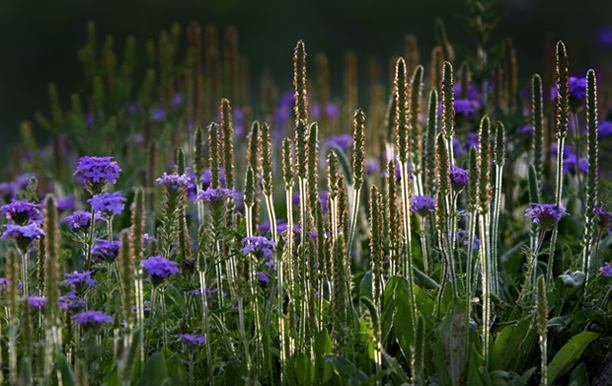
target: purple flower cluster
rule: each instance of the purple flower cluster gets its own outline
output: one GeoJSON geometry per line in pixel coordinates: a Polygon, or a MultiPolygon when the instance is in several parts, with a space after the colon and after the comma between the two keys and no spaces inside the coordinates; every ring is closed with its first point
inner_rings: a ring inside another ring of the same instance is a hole
{"type": "Polygon", "coordinates": [[[603,138],[612,135],[612,121],[607,121],[607,120],[599,123],[598,128],[598,136],[603,138]]]}
{"type": "Polygon", "coordinates": [[[6,216],[6,218],[11,220],[18,225],[26,225],[30,222],[40,220],[42,217],[40,209],[41,205],[28,200],[17,200],[13,199],[12,203],[0,207],[0,211],[2,215],[6,216]]]}
{"type": "MultiPolygon", "coordinates": [[[[211,183],[211,178],[212,174],[209,168],[206,168],[202,176],[203,183],[203,187],[205,190],[209,188],[211,183]]],[[[219,169],[219,181],[220,185],[224,187],[225,185],[225,170],[222,166],[219,169]]]]}
{"type": "MultiPolygon", "coordinates": [[[[90,226],[91,218],[91,213],[89,212],[79,210],[74,212],[73,214],[64,218],[63,222],[68,224],[70,231],[73,231],[81,229],[86,230],[90,226]]],[[[98,213],[94,213],[94,220],[98,221],[102,219],[101,215],[98,213]]]]}
{"type": "Polygon", "coordinates": [[[76,288],[88,286],[86,287],[92,287],[98,282],[90,277],[95,272],[91,271],[87,271],[83,273],[79,273],[75,270],[72,274],[66,273],[63,275],[68,278],[60,283],[64,285],[71,285],[76,288]]]}
{"type": "Polygon", "coordinates": [[[469,170],[462,169],[452,164],[449,172],[452,186],[454,190],[459,191],[468,184],[469,180],[469,170]]]}
{"type": "Polygon", "coordinates": [[[612,234],[612,214],[611,212],[607,212],[601,208],[595,206],[594,210],[597,217],[596,219],[598,228],[600,229],[600,232],[602,232],[606,229],[608,229],[612,234]]]}
{"type": "Polygon", "coordinates": [[[1,237],[0,236],[0,240],[4,240],[8,238],[12,238],[16,243],[18,247],[22,252],[26,251],[29,247],[33,240],[38,240],[41,236],[46,234],[44,230],[40,228],[39,223],[31,223],[22,227],[21,225],[5,224],[4,227],[6,228],[1,237]]]}
{"type": "Polygon", "coordinates": [[[325,105],[323,109],[319,101],[315,101],[312,105],[311,112],[313,121],[318,121],[321,119],[323,111],[327,117],[333,118],[337,118],[339,115],[339,109],[337,105],[329,100],[325,105]]]}
{"type": "Polygon", "coordinates": [[[251,237],[247,237],[242,240],[243,243],[249,243],[239,251],[245,254],[250,253],[254,251],[259,251],[263,253],[264,258],[271,258],[275,248],[277,246],[275,242],[269,240],[264,237],[258,236],[251,237]]]}
{"type": "Polygon", "coordinates": [[[81,324],[82,327],[87,328],[96,329],[100,327],[103,323],[107,323],[112,322],[112,317],[107,315],[102,311],[96,311],[91,310],[78,314],[74,315],[70,318],[81,324]]]}
{"type": "Polygon", "coordinates": [[[329,136],[324,146],[325,153],[335,147],[339,147],[342,151],[346,153],[348,151],[349,147],[353,142],[354,139],[352,134],[344,133],[346,134],[333,135],[329,136]]]}
{"type": "Polygon", "coordinates": [[[462,114],[468,117],[475,112],[474,105],[472,101],[467,99],[458,99],[454,101],[454,106],[456,114],[462,114]]]}
{"type": "Polygon", "coordinates": [[[111,261],[115,259],[118,255],[120,250],[121,242],[119,241],[109,241],[105,239],[97,239],[97,244],[93,245],[91,249],[91,255],[99,255],[101,261],[111,261]]]}
{"type": "Polygon", "coordinates": [[[142,267],[144,268],[151,277],[154,285],[162,284],[160,283],[169,276],[173,274],[179,273],[178,262],[170,261],[165,258],[161,256],[152,256],[147,259],[141,262],[142,267]]]}
{"type": "Polygon", "coordinates": [[[70,292],[65,295],[59,297],[59,305],[60,309],[65,310],[75,310],[83,308],[89,302],[81,300],[74,292],[70,292]]]}
{"type": "Polygon", "coordinates": [[[212,203],[221,202],[225,201],[231,197],[236,198],[236,199],[240,197],[236,191],[232,189],[228,189],[222,188],[213,189],[209,187],[209,188],[204,191],[200,191],[197,195],[195,201],[196,203],[201,200],[212,203]]]}
{"type": "Polygon", "coordinates": [[[181,175],[175,174],[168,175],[168,174],[164,172],[163,176],[155,180],[161,185],[164,185],[167,189],[172,190],[187,189],[192,187],[193,185],[190,180],[189,176],[185,174],[181,175]]]}
{"type": "Polygon", "coordinates": [[[429,196],[413,196],[410,201],[411,201],[411,206],[410,210],[417,213],[422,217],[427,217],[431,211],[434,211],[436,207],[436,199],[429,196]]]}
{"type": "Polygon", "coordinates": [[[76,209],[76,200],[74,196],[73,195],[69,195],[62,198],[58,198],[57,201],[57,207],[59,211],[74,210],[76,209]]]}
{"type": "MultiPolygon", "coordinates": [[[[469,232],[465,230],[459,230],[456,235],[459,245],[463,246],[464,247],[468,247],[469,243],[468,241],[469,239],[469,232]]],[[[480,243],[480,239],[474,233],[474,237],[472,241],[472,249],[476,250],[479,249],[480,243]]]]}
{"type": "Polygon", "coordinates": [[[121,170],[115,161],[111,161],[113,157],[108,156],[104,157],[86,156],[80,158],[79,162],[73,176],[79,173],[82,178],[83,176],[83,183],[96,183],[107,182],[113,184],[115,184],[121,170]]]}
{"type": "Polygon", "coordinates": [[[207,338],[205,336],[201,336],[197,337],[195,335],[181,334],[176,335],[178,336],[178,341],[183,341],[188,349],[196,348],[199,345],[205,342],[207,338]]]}
{"type": "Polygon", "coordinates": [[[117,215],[121,213],[125,206],[124,202],[128,200],[121,196],[121,192],[120,191],[113,193],[108,193],[101,195],[96,195],[92,198],[86,201],[91,204],[94,211],[99,211],[106,215],[106,216],[117,215]]]}
{"type": "Polygon", "coordinates": [[[544,204],[530,203],[535,207],[526,209],[526,216],[531,216],[533,220],[533,223],[537,223],[544,231],[552,227],[560,220],[562,216],[567,214],[565,210],[562,205],[548,204],[544,204]]]}
{"type": "Polygon", "coordinates": [[[45,306],[46,305],[47,299],[44,297],[29,296],[27,299],[29,306],[33,308],[40,308],[45,306]]]}
{"type": "MultiPolygon", "coordinates": [[[[569,93],[570,97],[573,97],[579,100],[585,99],[586,95],[586,87],[587,83],[586,78],[570,77],[569,80],[569,93]]],[[[558,94],[557,87],[551,87],[551,96],[553,100],[557,98],[558,94]]]]}
{"type": "Polygon", "coordinates": [[[609,263],[611,262],[606,262],[604,266],[600,267],[600,271],[602,272],[604,276],[608,277],[612,277],[612,265],[609,263]]]}

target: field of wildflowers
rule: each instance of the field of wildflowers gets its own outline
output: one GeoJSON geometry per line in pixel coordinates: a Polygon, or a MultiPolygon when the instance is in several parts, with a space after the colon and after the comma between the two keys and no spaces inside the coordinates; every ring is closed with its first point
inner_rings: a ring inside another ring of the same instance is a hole
{"type": "Polygon", "coordinates": [[[477,53],[457,55],[440,21],[436,26],[438,41],[429,61],[419,58],[416,36],[406,35],[404,57],[392,58],[393,82],[383,81],[375,64],[370,64],[366,85],[358,84],[356,55],[344,55],[344,97],[331,99],[328,60],[323,52],[308,60],[304,41],[295,45],[293,90],[283,94],[267,71],[261,77],[258,97],[252,99],[248,62],[239,54],[237,29],[228,26],[221,43],[216,25],[175,25],[145,45],[147,70],[141,83],[135,73],[136,38],[128,37],[123,55],[115,53],[110,35],[99,48],[94,23],[88,24],[89,42],[77,53],[86,74],[83,88],[72,95],[67,109],[52,83],[49,87],[51,117],[37,114],[37,122],[51,137],[41,150],[29,121],[20,126],[22,143],[11,152],[6,181],[0,184],[0,383],[14,385],[533,385],[606,385],[612,378],[612,214],[610,172],[608,162],[612,131],[610,85],[598,83],[594,69],[581,78],[571,71],[564,42],[550,48],[545,73],[519,82],[515,52],[510,39],[494,44],[489,41],[490,11],[485,5],[472,16],[477,53]],[[367,88],[368,105],[358,106],[358,86],[367,88]],[[182,51],[181,33],[186,33],[186,52],[182,51]]]}

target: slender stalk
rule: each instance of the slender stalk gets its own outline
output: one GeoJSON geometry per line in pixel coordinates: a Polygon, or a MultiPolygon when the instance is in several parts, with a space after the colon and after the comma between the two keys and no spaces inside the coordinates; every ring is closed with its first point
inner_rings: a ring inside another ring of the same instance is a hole
{"type": "MultiPolygon", "coordinates": [[[[259,299],[256,286],[257,282],[256,276],[257,277],[254,262],[249,263],[251,286],[250,285],[251,295],[253,298],[253,303],[255,318],[255,344],[256,348],[255,363],[255,370],[258,375],[259,371],[259,359],[261,355],[262,335],[261,321],[259,299]]],[[[246,205],[245,211],[246,227],[247,237],[253,237],[253,205],[246,205]]]]}
{"type": "Polygon", "coordinates": [[[91,250],[93,241],[93,237],[95,228],[95,212],[93,208],[93,206],[90,212],[90,218],[91,218],[89,230],[87,240],[87,245],[86,243],[87,250],[85,251],[86,255],[84,271],[88,271],[91,265],[91,250]]]}
{"type": "Polygon", "coordinates": [[[24,299],[29,296],[29,268],[28,264],[29,256],[29,252],[26,250],[20,250],[21,260],[22,261],[21,268],[21,279],[24,299]]]}
{"type": "MultiPolygon", "coordinates": [[[[557,143],[558,154],[557,155],[557,167],[556,176],[557,180],[556,195],[556,205],[561,206],[561,200],[563,184],[563,157],[565,137],[559,135],[557,143]]],[[[554,265],[554,256],[555,250],[558,231],[558,226],[559,222],[556,222],[552,232],[550,244],[550,249],[546,281],[546,285],[548,286],[552,285],[552,273],[554,265]]]]}
{"type": "MultiPolygon", "coordinates": [[[[200,292],[202,300],[203,318],[203,329],[204,334],[207,338],[204,343],[205,344],[206,358],[205,362],[207,368],[207,372],[212,380],[212,375],[210,367],[213,361],[212,354],[211,344],[210,343],[211,339],[209,333],[209,326],[208,305],[206,299],[206,272],[202,270],[198,270],[200,285],[200,292]]],[[[243,318],[242,313],[243,311],[241,307],[239,309],[240,318],[243,318]]],[[[248,345],[247,347],[247,354],[248,352],[248,345]]]]}
{"type": "Polygon", "coordinates": [[[474,272],[473,253],[473,241],[476,230],[477,218],[477,211],[473,210],[469,217],[468,230],[467,256],[466,279],[465,294],[466,292],[466,310],[465,333],[464,356],[464,368],[467,368],[469,357],[468,353],[469,347],[469,332],[471,320],[471,303],[475,290],[472,286],[472,281],[474,272]]]}
{"type": "Polygon", "coordinates": [[[481,212],[479,215],[479,222],[481,238],[481,249],[480,253],[481,257],[482,275],[482,282],[483,314],[482,318],[483,328],[483,355],[484,367],[488,369],[489,361],[489,349],[490,335],[489,331],[491,319],[491,304],[490,300],[491,280],[490,262],[489,247],[487,237],[486,238],[487,226],[486,215],[481,212]]]}

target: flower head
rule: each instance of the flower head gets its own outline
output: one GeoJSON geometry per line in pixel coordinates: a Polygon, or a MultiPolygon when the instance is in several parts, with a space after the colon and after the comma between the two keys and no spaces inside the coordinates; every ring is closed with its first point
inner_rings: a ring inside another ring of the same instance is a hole
{"type": "Polygon", "coordinates": [[[164,172],[163,176],[155,180],[161,185],[164,185],[167,189],[172,190],[187,189],[193,186],[188,175],[186,174],[181,175],[175,174],[168,175],[168,174],[164,172]]]}
{"type": "MultiPolygon", "coordinates": [[[[569,77],[569,93],[570,97],[577,98],[575,99],[581,100],[586,97],[586,87],[587,83],[586,78],[569,77]]],[[[558,92],[557,87],[551,87],[551,96],[553,100],[557,98],[558,92]]]]}
{"type": "Polygon", "coordinates": [[[456,114],[462,114],[466,116],[467,117],[471,115],[475,111],[473,102],[471,100],[467,99],[458,99],[454,101],[454,106],[456,114]]]}
{"type": "Polygon", "coordinates": [[[251,237],[247,237],[242,240],[243,243],[249,243],[239,251],[245,254],[250,253],[254,251],[262,251],[264,258],[268,258],[272,257],[273,252],[276,246],[276,243],[265,238],[260,236],[255,236],[251,237]]]}
{"type": "Polygon", "coordinates": [[[155,287],[160,284],[169,276],[173,274],[179,273],[178,262],[170,261],[165,258],[161,256],[152,256],[147,259],[141,262],[142,267],[144,268],[151,277],[152,283],[155,287]]]}
{"type": "Polygon", "coordinates": [[[26,225],[31,221],[35,221],[41,219],[41,210],[40,212],[41,205],[28,200],[17,200],[13,199],[12,203],[0,207],[0,212],[8,218],[6,219],[11,219],[16,225],[26,225]]]}
{"type": "Polygon", "coordinates": [[[352,134],[344,133],[346,134],[333,135],[329,136],[324,146],[324,149],[330,150],[337,146],[345,153],[348,151],[349,147],[353,142],[354,139],[352,134]]]}
{"type": "Polygon", "coordinates": [[[100,327],[103,323],[107,323],[112,322],[112,317],[107,315],[102,311],[96,311],[90,310],[70,317],[72,319],[81,324],[82,327],[87,328],[95,329],[100,327]]]}
{"type": "Polygon", "coordinates": [[[178,341],[183,341],[188,349],[192,349],[205,342],[207,338],[205,336],[201,336],[197,337],[195,335],[181,334],[176,335],[178,336],[178,341]]]}
{"type": "Polygon", "coordinates": [[[31,223],[24,226],[9,224],[4,224],[5,230],[0,238],[2,240],[9,238],[12,238],[16,243],[18,247],[21,251],[25,251],[29,247],[33,240],[37,240],[40,239],[40,236],[45,235],[45,231],[39,227],[39,223],[31,223]]]}
{"type": "Polygon", "coordinates": [[[603,121],[599,123],[598,128],[598,133],[599,137],[606,137],[612,135],[612,121],[603,121]]]}
{"type": "Polygon", "coordinates": [[[155,121],[160,122],[164,121],[166,118],[166,111],[162,108],[158,108],[154,110],[153,110],[151,114],[151,120],[155,121]]]}
{"type": "Polygon", "coordinates": [[[98,282],[90,277],[94,271],[87,271],[83,273],[79,273],[75,271],[71,274],[67,273],[63,275],[68,278],[59,284],[67,285],[71,285],[76,288],[83,287],[92,287],[98,282]]]}
{"type": "MultiPolygon", "coordinates": [[[[68,224],[70,231],[73,231],[81,229],[87,230],[90,225],[91,219],[91,213],[89,212],[78,210],[80,211],[76,211],[71,215],[65,217],[63,221],[68,224]]],[[[100,216],[99,212],[94,214],[94,220],[97,221],[102,219],[101,214],[100,216]]]]}
{"type": "Polygon", "coordinates": [[[26,298],[30,307],[35,308],[45,307],[47,299],[43,297],[30,296],[26,298]]]}
{"type": "Polygon", "coordinates": [[[562,216],[567,214],[565,210],[561,205],[548,204],[544,204],[530,203],[535,207],[526,209],[526,216],[531,216],[533,219],[533,223],[538,223],[542,230],[546,230],[553,227],[560,219],[562,216]]]}
{"type": "Polygon", "coordinates": [[[459,191],[468,184],[469,180],[469,170],[462,169],[452,164],[449,172],[452,186],[455,191],[459,191]]]}
{"type": "Polygon", "coordinates": [[[606,262],[604,266],[600,267],[600,271],[602,272],[604,276],[608,277],[612,277],[612,265],[610,265],[610,262],[606,262]]]}
{"type": "MultiPolygon", "coordinates": [[[[469,245],[469,232],[465,230],[459,230],[456,235],[457,236],[459,245],[466,247],[469,245]]],[[[479,249],[480,244],[480,240],[475,233],[472,242],[472,249],[476,250],[479,249]]]]}
{"type": "Polygon", "coordinates": [[[436,199],[429,196],[413,196],[411,199],[411,206],[410,210],[417,213],[422,217],[428,216],[430,212],[435,210],[436,206],[436,199]]]}
{"type": "Polygon", "coordinates": [[[106,185],[106,183],[115,184],[121,170],[115,161],[111,161],[113,157],[108,156],[104,157],[86,156],[80,158],[79,162],[73,176],[78,174],[82,177],[81,182],[91,186],[92,194],[100,194],[106,185]]]}
{"type": "Polygon", "coordinates": [[[112,214],[117,215],[121,213],[125,206],[124,202],[128,200],[121,196],[121,192],[119,191],[114,193],[108,193],[101,195],[96,195],[92,198],[86,201],[91,204],[94,211],[99,211],[103,213],[108,216],[112,214]]]}
{"type": "Polygon", "coordinates": [[[74,292],[70,292],[65,295],[59,297],[59,305],[60,309],[65,310],[75,310],[83,308],[88,302],[80,299],[74,292]]]}
{"type": "Polygon", "coordinates": [[[230,197],[239,198],[238,194],[235,190],[231,189],[219,188],[215,189],[209,188],[205,191],[201,191],[197,194],[195,202],[202,200],[212,203],[217,202],[222,202],[226,201],[230,197]]]}
{"type": "Polygon", "coordinates": [[[598,227],[600,230],[600,232],[603,232],[607,227],[612,234],[612,213],[610,212],[605,212],[602,208],[596,207],[594,209],[595,213],[597,216],[597,223],[598,227]]]}
{"type": "Polygon", "coordinates": [[[74,196],[73,195],[69,195],[62,198],[57,199],[57,207],[59,211],[72,210],[76,209],[76,201],[74,196]]]}
{"type": "Polygon", "coordinates": [[[121,241],[109,241],[105,239],[97,239],[97,244],[93,245],[91,249],[91,255],[97,255],[101,258],[99,260],[109,261],[113,260],[118,256],[121,244],[121,241]]]}
{"type": "Polygon", "coordinates": [[[258,280],[269,284],[270,280],[266,273],[262,272],[259,272],[258,275],[258,280]]]}

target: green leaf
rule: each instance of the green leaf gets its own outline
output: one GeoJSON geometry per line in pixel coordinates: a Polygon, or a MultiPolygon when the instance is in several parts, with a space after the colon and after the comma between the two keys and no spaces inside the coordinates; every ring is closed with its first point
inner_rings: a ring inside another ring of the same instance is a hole
{"type": "Polygon", "coordinates": [[[301,354],[296,358],[295,363],[298,385],[313,385],[315,382],[315,367],[309,358],[305,355],[301,354]]]}
{"type": "Polygon", "coordinates": [[[121,384],[119,381],[119,371],[117,366],[114,366],[112,371],[108,374],[102,383],[105,386],[120,386],[121,384]]]}
{"type": "Polygon", "coordinates": [[[580,271],[575,271],[577,272],[572,272],[568,274],[566,274],[560,275],[560,277],[563,281],[566,286],[571,287],[577,287],[583,284],[585,280],[585,275],[584,273],[580,271]]]}
{"type": "Polygon", "coordinates": [[[396,384],[408,383],[409,380],[407,375],[398,363],[396,359],[388,354],[383,350],[382,353],[382,362],[385,367],[391,370],[391,374],[394,379],[396,384]]]}
{"type": "Polygon", "coordinates": [[[62,377],[62,384],[65,386],[74,386],[75,384],[74,374],[64,355],[60,352],[56,352],[55,355],[57,365],[62,377]]]}
{"type": "Polygon", "coordinates": [[[372,271],[370,270],[364,274],[362,279],[360,283],[360,296],[366,297],[370,299],[372,299],[372,271]]]}
{"type": "Polygon", "coordinates": [[[491,352],[491,370],[508,370],[510,362],[516,357],[518,348],[520,347],[521,343],[527,332],[531,323],[531,318],[523,320],[516,326],[506,326],[499,334],[491,352]]]}
{"type": "Polygon", "coordinates": [[[548,372],[549,382],[552,383],[561,376],[571,369],[574,364],[576,363],[586,348],[599,334],[592,332],[584,332],[575,336],[560,349],[548,366],[548,372]]]}
{"type": "Polygon", "coordinates": [[[333,375],[333,369],[330,363],[323,359],[323,355],[332,353],[333,347],[330,337],[328,333],[327,329],[323,329],[316,337],[315,342],[315,350],[317,366],[317,378],[322,379],[322,383],[324,384],[329,381],[330,381],[333,375]]]}
{"type": "Polygon", "coordinates": [[[590,384],[589,381],[587,369],[585,363],[580,363],[571,373],[568,385],[571,386],[587,386],[590,384]]]}
{"type": "Polygon", "coordinates": [[[400,278],[397,276],[392,276],[387,283],[383,293],[383,303],[381,319],[381,331],[382,341],[386,342],[391,330],[393,323],[394,314],[396,306],[395,301],[395,291],[400,278]]]}
{"type": "Polygon", "coordinates": [[[165,380],[169,379],[165,359],[161,353],[155,353],[146,363],[139,381],[137,386],[162,386],[165,380]]]}
{"type": "Polygon", "coordinates": [[[411,318],[411,311],[409,303],[408,303],[403,300],[397,301],[397,310],[394,317],[394,328],[398,343],[405,358],[408,363],[411,363],[412,347],[414,343],[414,333],[411,318]]]}

